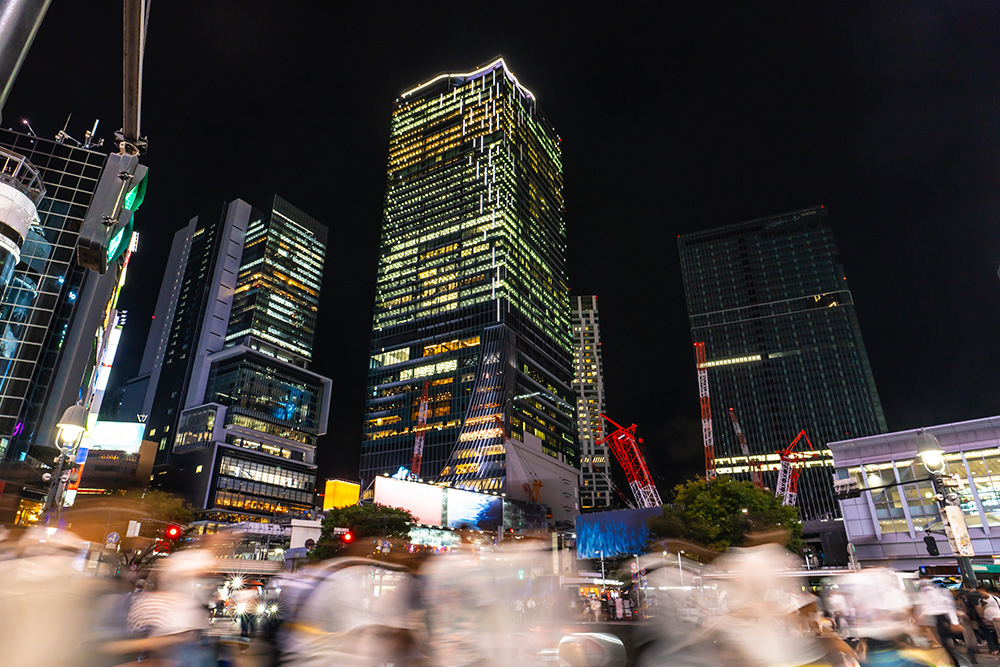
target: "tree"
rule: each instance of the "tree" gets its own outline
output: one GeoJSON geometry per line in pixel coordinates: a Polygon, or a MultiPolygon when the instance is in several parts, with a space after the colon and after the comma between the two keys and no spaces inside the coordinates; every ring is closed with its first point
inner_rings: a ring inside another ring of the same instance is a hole
{"type": "Polygon", "coordinates": [[[740,546],[745,543],[747,533],[784,530],[789,534],[786,546],[796,553],[801,547],[801,525],[796,507],[782,505],[780,500],[770,491],[758,488],[750,482],[736,480],[728,476],[720,476],[714,479],[698,478],[676,486],[674,490],[675,500],[673,504],[664,506],[662,515],[649,519],[650,538],[654,540],[672,538],[688,540],[714,551],[722,551],[731,546],[740,546]]]}
{"type": "Polygon", "coordinates": [[[341,508],[331,509],[322,523],[321,535],[316,545],[309,554],[312,559],[324,559],[345,555],[348,547],[339,534],[335,534],[334,528],[347,528],[353,536],[356,544],[371,544],[373,538],[384,539],[406,539],[409,535],[410,525],[416,521],[415,517],[406,510],[378,504],[361,504],[341,508]]]}

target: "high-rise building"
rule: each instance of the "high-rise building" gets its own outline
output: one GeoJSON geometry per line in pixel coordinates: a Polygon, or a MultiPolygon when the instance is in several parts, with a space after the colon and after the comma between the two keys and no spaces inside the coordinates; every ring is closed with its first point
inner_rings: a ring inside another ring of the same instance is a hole
{"type": "Polygon", "coordinates": [[[577,426],[581,451],[581,481],[580,494],[581,510],[612,507],[611,490],[611,475],[608,446],[598,444],[606,435],[602,415],[606,410],[603,382],[603,366],[597,296],[588,295],[572,297],[572,325],[575,350],[574,388],[576,392],[577,426]]]}
{"type": "Polygon", "coordinates": [[[196,217],[175,235],[138,376],[125,386],[121,412],[147,415],[147,437],[158,442],[152,485],[184,492],[207,519],[225,522],[251,517],[304,514],[315,507],[315,440],[326,432],[332,381],[307,370],[312,351],[328,229],[276,195],[259,209],[237,199],[224,205],[221,216],[196,217]]]}
{"type": "Polygon", "coordinates": [[[885,432],[886,424],[866,353],[853,300],[824,207],[820,206],[681,236],[678,244],[693,341],[705,343],[717,472],[749,478],[748,463],[738,443],[727,409],[734,408],[745,435],[751,456],[763,462],[765,481],[774,489],[778,459],[775,452],[784,448],[804,429],[816,451],[810,453],[802,440],[798,448],[807,454],[799,484],[798,503],[804,520],[836,518],[839,508],[832,495],[830,442],[885,432]]]}
{"type": "Polygon", "coordinates": [[[418,431],[424,435],[420,475],[484,490],[518,492],[541,474],[520,460],[511,462],[503,442],[505,433],[514,446],[532,449],[574,480],[579,457],[574,419],[573,358],[568,291],[560,139],[539,109],[534,95],[520,83],[501,58],[466,74],[442,74],[403,93],[396,101],[392,117],[361,464],[362,480],[410,467],[418,431]],[[426,423],[420,426],[421,398],[426,385],[428,396],[426,423]]]}

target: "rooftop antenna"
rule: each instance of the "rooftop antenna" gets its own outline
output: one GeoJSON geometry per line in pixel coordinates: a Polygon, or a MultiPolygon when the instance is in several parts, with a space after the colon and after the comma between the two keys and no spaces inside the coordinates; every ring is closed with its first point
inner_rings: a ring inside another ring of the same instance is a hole
{"type": "Polygon", "coordinates": [[[64,125],[63,129],[58,132],[55,138],[56,143],[63,144],[68,139],[78,146],[82,146],[81,142],[69,135],[66,131],[72,115],[70,112],[64,125]]]}
{"type": "Polygon", "coordinates": [[[83,148],[88,149],[95,147],[101,147],[103,144],[104,138],[98,139],[95,144],[94,139],[99,122],[99,119],[95,119],[93,127],[85,133],[83,148]]]}

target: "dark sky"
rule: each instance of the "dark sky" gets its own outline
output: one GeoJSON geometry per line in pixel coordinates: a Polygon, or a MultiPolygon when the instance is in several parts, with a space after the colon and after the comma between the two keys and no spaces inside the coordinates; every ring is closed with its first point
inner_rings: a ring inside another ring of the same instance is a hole
{"type": "MultiPolygon", "coordinates": [[[[664,3],[662,8],[629,8],[630,3],[421,3],[181,2],[153,2],[146,50],[142,129],[149,139],[150,186],[136,225],[143,237],[121,305],[130,310],[118,377],[131,375],[137,367],[171,236],[195,214],[214,214],[222,201],[238,197],[257,203],[275,191],[331,228],[314,370],[335,380],[330,434],[321,440],[320,473],[356,477],[391,105],[400,92],[443,71],[465,71],[500,54],[536,98],[563,139],[571,288],[600,296],[609,415],[621,423],[637,423],[663,487],[695,474],[702,464],[696,379],[676,247],[676,235],[817,204],[828,207],[889,426],[895,430],[1000,413],[997,373],[1000,361],[1000,8],[985,2],[823,3],[664,3]]],[[[4,109],[3,123],[11,127],[27,116],[39,135],[53,136],[72,112],[69,134],[78,137],[99,117],[99,136],[109,137],[121,124],[121,8],[117,3],[54,1],[4,109]]]]}

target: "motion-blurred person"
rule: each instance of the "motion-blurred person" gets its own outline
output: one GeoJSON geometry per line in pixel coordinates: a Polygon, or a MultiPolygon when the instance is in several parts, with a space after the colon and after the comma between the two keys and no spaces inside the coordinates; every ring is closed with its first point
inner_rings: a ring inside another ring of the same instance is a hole
{"type": "Polygon", "coordinates": [[[955,633],[954,628],[959,625],[959,621],[954,597],[944,588],[928,582],[922,582],[916,597],[916,605],[921,625],[929,629],[932,637],[947,653],[955,666],[959,667],[959,660],[954,640],[955,633]]]}
{"type": "Polygon", "coordinates": [[[787,571],[801,567],[799,560],[783,547],[788,535],[783,530],[749,535],[748,542],[756,545],[744,548],[732,548],[715,562],[725,576],[718,585],[723,595],[725,614],[718,626],[725,642],[735,654],[734,664],[764,667],[788,667],[806,664],[824,656],[828,652],[816,637],[796,632],[804,582],[800,578],[788,576],[787,571]]]}
{"type": "Polygon", "coordinates": [[[112,643],[111,649],[139,648],[146,654],[154,657],[171,667],[215,667],[217,659],[215,642],[206,635],[211,589],[207,584],[207,577],[214,565],[213,555],[208,550],[192,549],[174,553],[158,562],[156,574],[156,590],[146,590],[135,598],[130,606],[127,619],[128,628],[138,639],[112,643]]]}
{"type": "Polygon", "coordinates": [[[979,608],[979,614],[982,622],[981,629],[987,638],[988,649],[990,653],[996,655],[1000,649],[1000,642],[998,642],[998,633],[997,626],[1000,619],[1000,603],[994,593],[987,589],[985,585],[979,585],[976,590],[982,596],[979,608]]]}
{"type": "Polygon", "coordinates": [[[100,581],[84,574],[77,568],[84,555],[82,540],[73,534],[54,529],[30,528],[15,540],[8,540],[3,544],[6,558],[0,562],[0,663],[6,667],[65,666],[93,664],[87,642],[90,631],[92,610],[100,591],[100,581]]]}
{"type": "Polygon", "coordinates": [[[955,596],[957,605],[959,622],[962,627],[963,640],[970,663],[974,665],[978,664],[979,644],[978,640],[980,635],[976,626],[979,620],[978,605],[981,595],[975,591],[962,588],[957,591],[955,596]]]}
{"type": "Polygon", "coordinates": [[[881,568],[870,568],[847,576],[840,585],[855,612],[855,631],[862,643],[859,649],[861,664],[867,667],[900,667],[917,666],[926,667],[927,662],[918,662],[906,656],[911,649],[908,643],[910,637],[912,602],[894,572],[881,568]]]}
{"type": "MultiPolygon", "coordinates": [[[[468,531],[461,531],[462,543],[460,548],[450,552],[431,555],[424,564],[420,574],[424,584],[422,603],[426,621],[427,647],[431,662],[437,667],[456,667],[493,665],[500,649],[507,649],[496,639],[498,598],[494,574],[479,558],[478,550],[473,545],[468,531]]],[[[526,604],[525,613],[529,623],[532,615],[526,604]]]]}
{"type": "Polygon", "coordinates": [[[354,557],[329,560],[295,575],[299,583],[283,582],[282,614],[287,618],[278,632],[278,664],[311,667],[333,665],[348,667],[373,667],[384,664],[406,665],[412,649],[409,615],[412,580],[405,567],[392,563],[354,557]]]}

